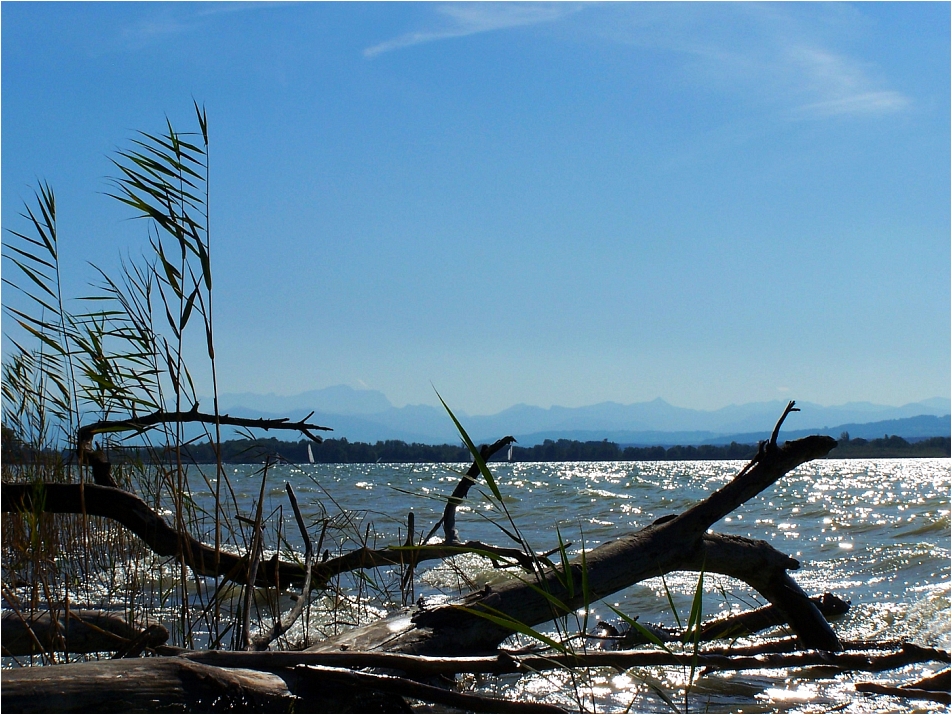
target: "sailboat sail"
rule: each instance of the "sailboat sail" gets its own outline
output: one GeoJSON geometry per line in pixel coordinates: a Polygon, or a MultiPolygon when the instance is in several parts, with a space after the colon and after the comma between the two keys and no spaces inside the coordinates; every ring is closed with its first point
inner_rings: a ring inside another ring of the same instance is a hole
{"type": "Polygon", "coordinates": [[[309,463],[313,464],[315,462],[312,450],[310,443],[308,443],[307,446],[307,451],[308,455],[309,463]]]}
{"type": "Polygon", "coordinates": [[[511,462],[512,460],[513,449],[512,444],[510,444],[508,450],[508,461],[511,462]]]}

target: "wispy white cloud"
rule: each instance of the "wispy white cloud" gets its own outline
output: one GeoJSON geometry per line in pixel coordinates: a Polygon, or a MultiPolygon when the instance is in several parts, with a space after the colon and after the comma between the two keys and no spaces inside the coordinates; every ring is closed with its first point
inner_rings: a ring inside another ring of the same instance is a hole
{"type": "Polygon", "coordinates": [[[430,42],[468,36],[476,34],[557,21],[580,10],[582,5],[571,3],[474,3],[467,3],[439,5],[435,7],[438,18],[437,27],[408,33],[365,49],[364,56],[373,57],[386,52],[430,42]]]}
{"type": "Polygon", "coordinates": [[[834,116],[882,115],[901,111],[911,106],[912,100],[891,86],[879,75],[876,64],[859,59],[852,45],[865,29],[863,16],[855,8],[837,6],[709,3],[668,4],[643,3],[601,6],[586,16],[590,21],[584,31],[601,39],[672,54],[672,67],[679,67],[684,80],[701,84],[718,91],[743,95],[751,101],[773,107],[789,119],[815,119],[834,116]]]}
{"type": "Polygon", "coordinates": [[[791,112],[790,116],[794,118],[816,118],[840,115],[866,115],[891,113],[904,109],[910,105],[909,99],[900,93],[893,91],[879,91],[873,92],[857,93],[831,100],[802,105],[791,112]]]}
{"type": "Polygon", "coordinates": [[[795,107],[789,114],[794,118],[818,118],[841,115],[870,115],[891,113],[902,110],[910,105],[910,100],[898,91],[889,89],[881,82],[873,78],[865,66],[857,60],[846,55],[813,46],[793,46],[788,52],[793,70],[800,75],[802,94],[811,96],[813,101],[808,100],[795,107]]]}

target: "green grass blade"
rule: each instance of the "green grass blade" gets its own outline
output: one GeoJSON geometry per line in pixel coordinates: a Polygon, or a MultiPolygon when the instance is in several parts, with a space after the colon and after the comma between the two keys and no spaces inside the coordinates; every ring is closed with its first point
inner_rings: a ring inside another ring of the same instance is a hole
{"type": "Polygon", "coordinates": [[[696,643],[699,636],[702,615],[704,570],[702,564],[702,569],[699,576],[688,621],[687,629],[685,636],[690,635],[696,643]]]}
{"type": "Polygon", "coordinates": [[[436,394],[457,428],[464,442],[470,451],[482,475],[486,480],[495,498],[501,503],[502,497],[495,480],[492,475],[478,449],[452,411],[443,399],[438,392],[436,394]]]}
{"type": "MultiPolygon", "coordinates": [[[[558,546],[562,568],[562,576],[560,579],[568,592],[570,598],[574,598],[575,593],[574,578],[573,572],[567,554],[565,544],[558,526],[556,526],[558,542],[558,546]]],[[[553,569],[558,574],[558,570],[553,569]]]]}
{"type": "Polygon", "coordinates": [[[679,629],[683,631],[684,628],[680,620],[680,618],[673,600],[672,594],[667,584],[663,572],[661,576],[664,590],[670,607],[679,629]]]}

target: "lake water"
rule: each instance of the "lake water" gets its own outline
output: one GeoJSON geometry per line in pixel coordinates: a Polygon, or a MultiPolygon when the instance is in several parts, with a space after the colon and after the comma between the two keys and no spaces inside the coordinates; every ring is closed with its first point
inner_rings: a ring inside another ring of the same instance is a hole
{"type": "MultiPolygon", "coordinates": [[[[884,460],[822,460],[803,465],[713,527],[717,531],[763,539],[801,561],[793,576],[810,595],[829,591],[852,603],[850,612],[833,623],[841,640],[906,639],[924,645],[950,649],[950,460],[946,459],[884,460]]],[[[727,482],[744,463],[722,462],[498,463],[491,464],[508,509],[525,538],[539,552],[557,546],[556,526],[574,554],[687,508],[727,482]]],[[[283,503],[288,541],[299,543],[287,509],[284,481],[292,483],[309,524],[333,518],[325,545],[333,552],[346,552],[364,538],[380,546],[404,541],[408,511],[414,511],[417,537],[436,523],[464,465],[284,465],[269,469],[266,515],[283,503]]],[[[942,705],[854,693],[850,684],[856,680],[900,682],[938,670],[938,663],[879,674],[827,674],[772,671],[714,674],[701,678],[692,689],[691,710],[712,712],[763,711],[923,712],[946,710],[942,705]]],[[[593,697],[599,710],[664,711],[667,707],[643,682],[655,677],[666,691],[676,695],[686,676],[679,668],[655,668],[622,675],[606,671],[592,674],[582,696],[589,706],[593,697]]],[[[448,564],[422,564],[410,598],[456,593],[505,577],[479,557],[463,556],[448,564]]],[[[560,674],[476,682],[477,689],[496,694],[548,700],[574,706],[574,686],[560,674]]],[[[642,622],[675,625],[662,580],[652,578],[606,600],[642,622]]],[[[458,511],[457,524],[463,540],[476,539],[504,546],[513,545],[493,521],[506,522],[476,485],[458,511]]],[[[745,584],[709,574],[704,580],[705,617],[741,610],[762,601],[745,584]]],[[[352,622],[382,614],[386,606],[371,596],[387,592],[398,606],[401,596],[397,578],[380,574],[372,584],[351,580],[352,622]]],[[[260,467],[228,466],[240,510],[249,517],[261,482],[260,467]]],[[[665,578],[683,620],[687,617],[698,574],[676,573],[665,578]]],[[[312,609],[308,630],[313,634],[339,627],[326,624],[329,607],[312,609]]],[[[588,621],[619,621],[605,603],[595,603],[588,621]]],[[[210,496],[198,489],[194,494],[200,503],[210,496]]],[[[341,597],[334,604],[340,619],[341,597]]]]}

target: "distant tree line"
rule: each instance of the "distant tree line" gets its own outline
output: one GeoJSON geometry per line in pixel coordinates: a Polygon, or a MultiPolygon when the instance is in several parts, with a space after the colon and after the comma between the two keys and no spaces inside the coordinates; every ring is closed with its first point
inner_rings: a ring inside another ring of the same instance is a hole
{"type": "MultiPolygon", "coordinates": [[[[374,443],[350,442],[346,438],[325,440],[319,444],[302,440],[293,442],[267,438],[230,440],[221,443],[221,457],[226,464],[263,463],[268,457],[298,464],[309,463],[308,445],[315,463],[458,463],[471,461],[468,449],[461,445],[432,445],[389,440],[374,443]]],[[[684,446],[621,446],[608,440],[583,442],[559,438],[529,447],[513,445],[512,462],[747,460],[757,453],[757,445],[743,444],[684,446]]],[[[829,458],[950,457],[950,437],[937,437],[911,442],[897,436],[886,436],[875,440],[853,439],[844,432],[829,458]]],[[[215,463],[216,457],[213,444],[207,443],[190,443],[182,447],[183,459],[197,463],[215,463]]],[[[3,433],[3,461],[13,463],[24,461],[26,447],[5,427],[3,433]]],[[[149,459],[143,450],[124,449],[127,458],[149,459]]],[[[507,461],[508,455],[505,450],[495,455],[492,461],[507,461]]],[[[115,453],[112,458],[122,462],[122,457],[115,453]]],[[[69,461],[69,454],[64,454],[63,459],[69,461]]]]}
{"type": "MultiPolygon", "coordinates": [[[[607,440],[583,442],[561,438],[530,447],[512,446],[512,462],[747,460],[757,453],[757,445],[733,443],[726,445],[623,447],[607,440]]],[[[309,443],[315,463],[457,463],[472,461],[468,449],[461,445],[432,445],[389,440],[374,443],[354,442],[342,439],[325,439],[321,444],[309,443]]],[[[831,454],[831,458],[950,457],[950,437],[938,437],[912,443],[896,435],[868,441],[860,438],[849,440],[848,435],[831,454]]],[[[228,463],[262,463],[268,456],[277,457],[291,463],[309,463],[308,441],[286,442],[273,438],[253,440],[235,440],[222,442],[222,460],[228,463]]],[[[189,458],[199,463],[211,463],[216,460],[212,444],[191,444],[186,448],[189,458]]],[[[492,461],[507,461],[508,455],[505,450],[496,455],[492,461]]]]}
{"type": "Polygon", "coordinates": [[[910,442],[896,435],[870,440],[859,438],[850,439],[848,433],[842,433],[838,441],[838,446],[830,453],[829,458],[871,458],[878,457],[887,458],[920,457],[949,457],[952,450],[952,439],[948,437],[934,437],[914,442],[910,442]]]}
{"type": "MultiPolygon", "coordinates": [[[[583,442],[562,439],[528,447],[513,445],[512,462],[603,461],[636,461],[746,459],[754,455],[758,447],[734,443],[722,446],[624,447],[608,440],[583,442]]],[[[379,441],[374,444],[350,441],[343,439],[325,439],[321,444],[309,443],[314,463],[410,463],[469,462],[472,458],[467,448],[461,445],[431,445],[393,440],[379,441]]],[[[255,440],[235,440],[223,442],[221,448],[223,461],[227,463],[261,463],[269,456],[293,463],[308,463],[308,441],[286,442],[270,438],[255,440]]],[[[190,444],[182,450],[189,458],[198,463],[211,463],[215,461],[215,453],[211,443],[190,444]]],[[[492,461],[507,461],[509,452],[505,450],[493,456],[492,461]]]]}

